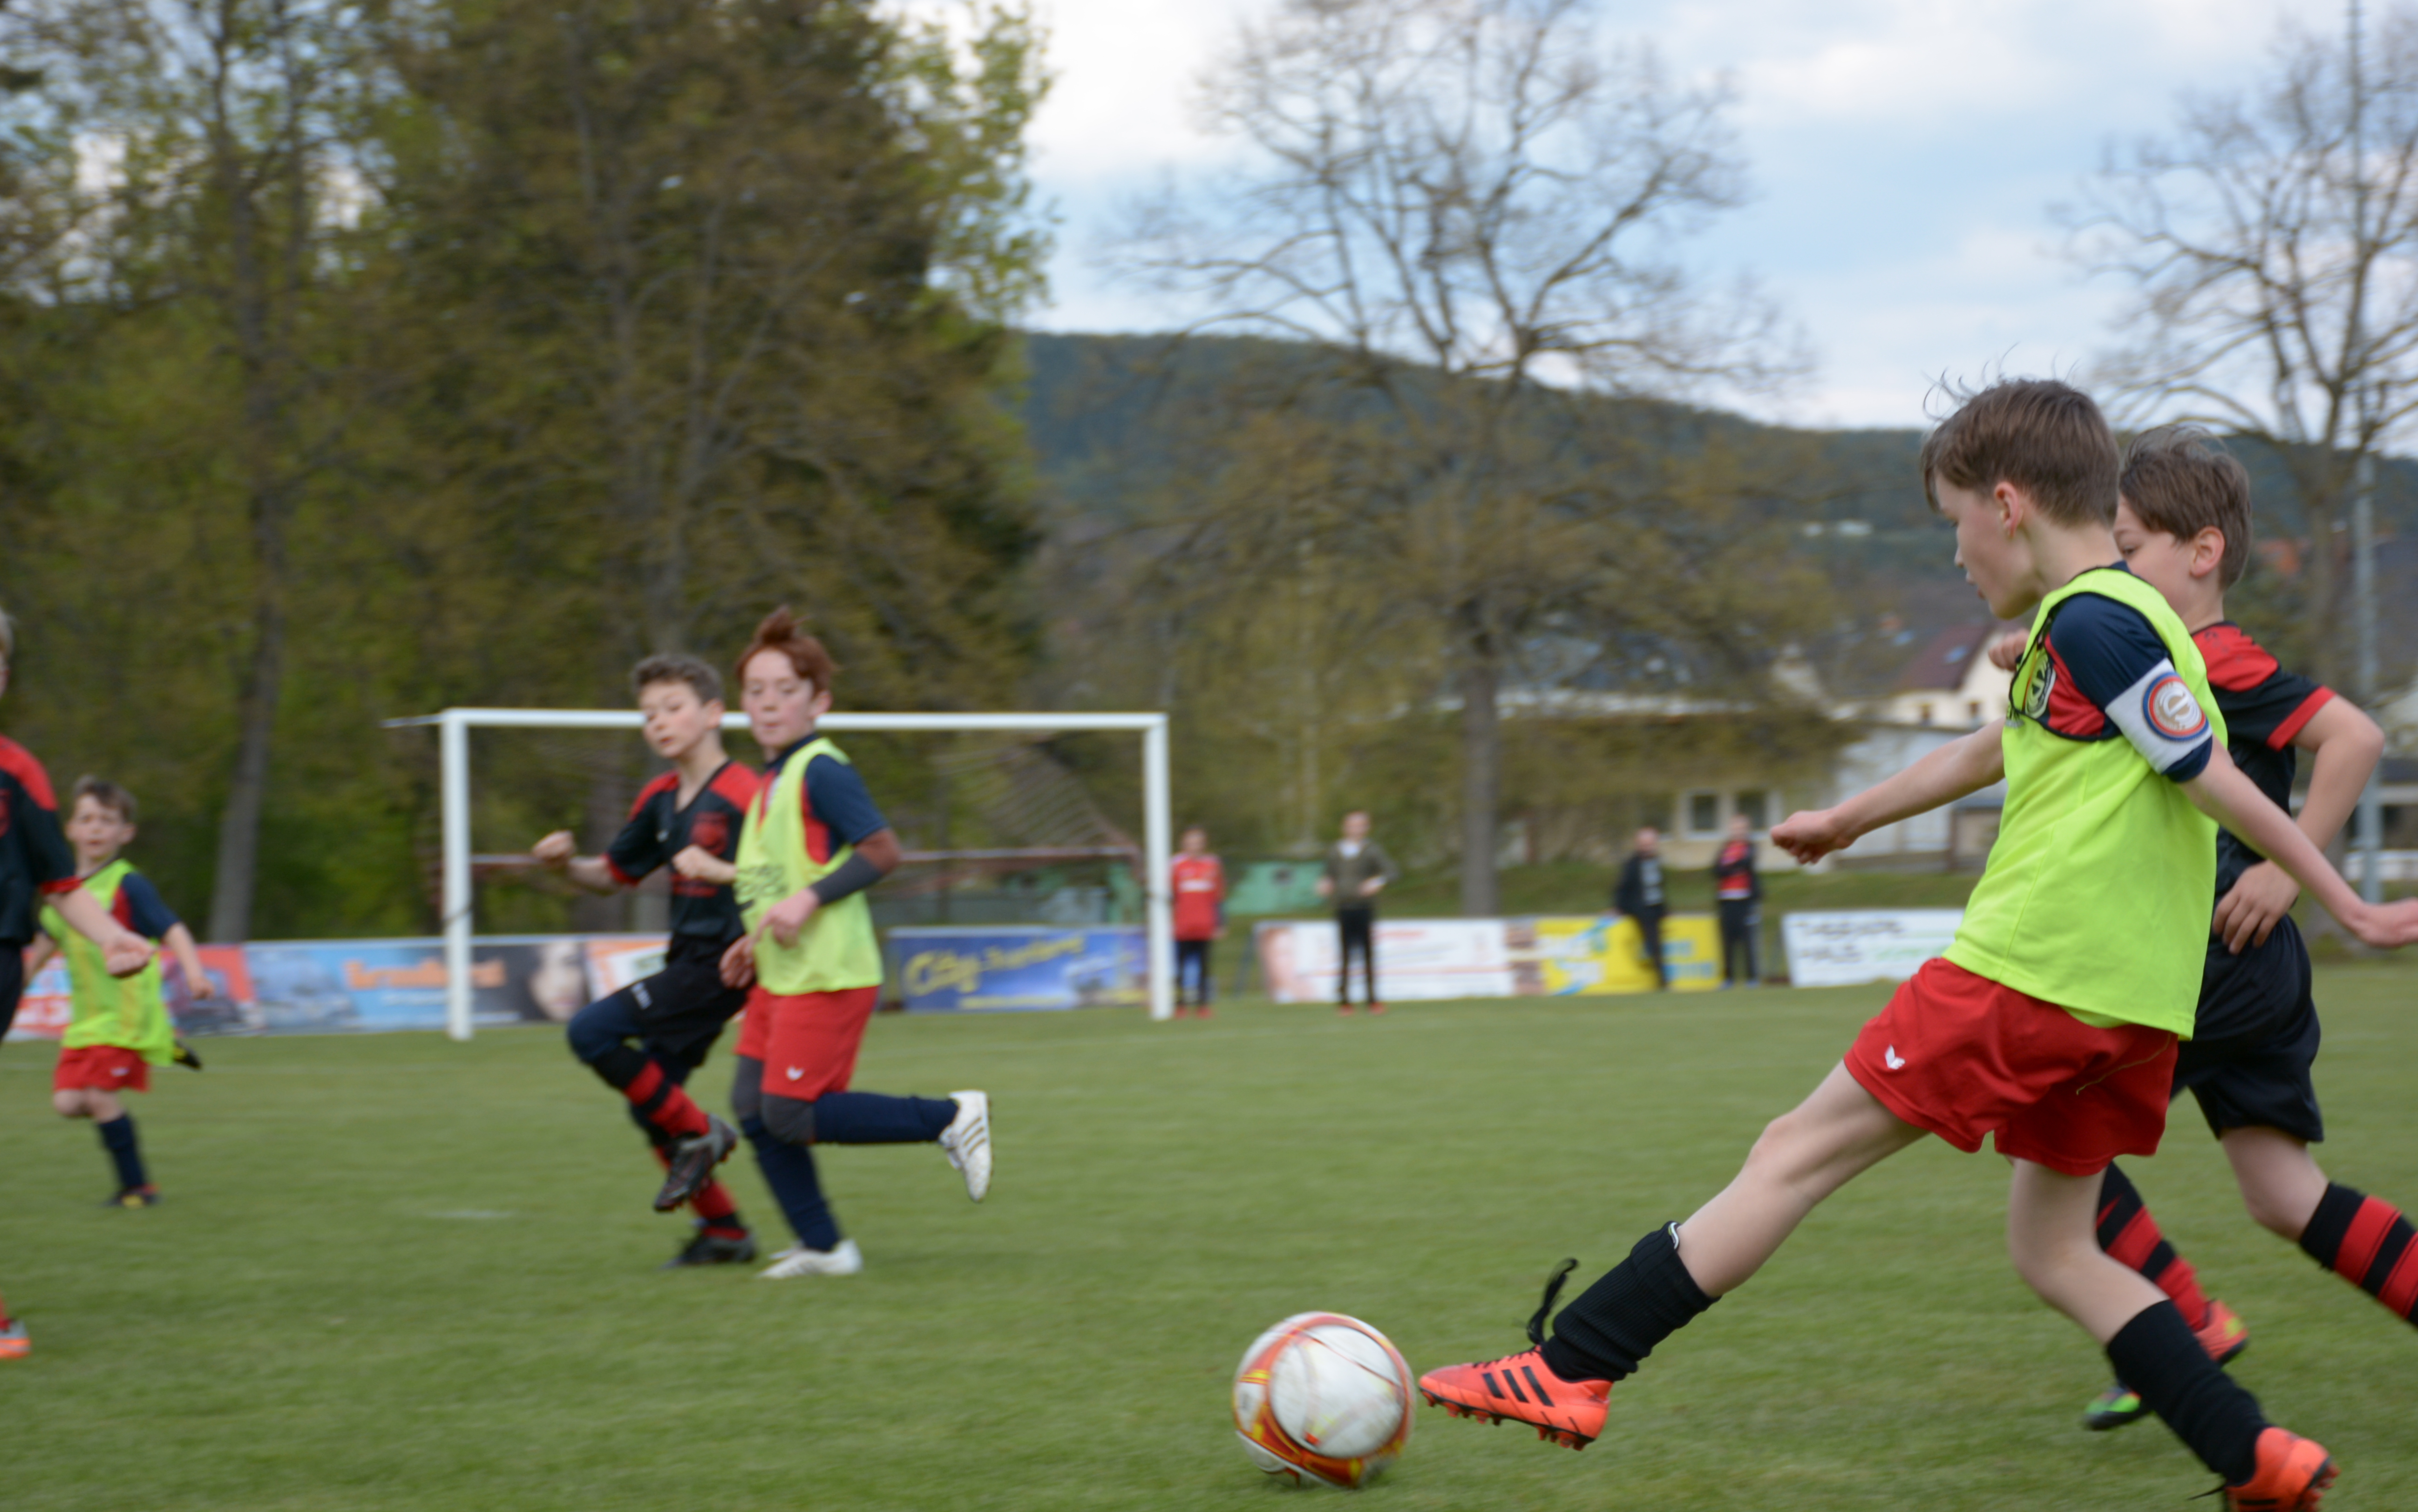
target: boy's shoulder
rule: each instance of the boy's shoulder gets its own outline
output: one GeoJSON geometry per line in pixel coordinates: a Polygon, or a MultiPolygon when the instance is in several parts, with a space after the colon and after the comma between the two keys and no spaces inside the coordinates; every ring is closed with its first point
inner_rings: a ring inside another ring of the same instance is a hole
{"type": "Polygon", "coordinates": [[[761,786],[761,778],[756,771],[740,761],[732,760],[720,769],[708,784],[707,790],[728,803],[743,808],[756,795],[761,786]]]}
{"type": "Polygon", "coordinates": [[[2240,691],[2258,686],[2283,670],[2278,660],[2240,625],[2224,619],[2194,633],[2193,639],[2202,654],[2211,686],[2220,690],[2240,691]]]}
{"type": "Polygon", "coordinates": [[[55,796],[46,771],[38,759],[23,745],[5,736],[0,736],[0,772],[23,787],[36,802],[46,808],[56,808],[55,796]]]}

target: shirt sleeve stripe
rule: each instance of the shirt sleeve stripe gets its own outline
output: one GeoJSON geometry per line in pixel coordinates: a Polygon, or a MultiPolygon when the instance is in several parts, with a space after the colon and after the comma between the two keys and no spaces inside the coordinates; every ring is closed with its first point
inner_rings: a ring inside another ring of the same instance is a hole
{"type": "Polygon", "coordinates": [[[2320,686],[2271,733],[2266,742],[2272,749],[2281,750],[2288,746],[2324,705],[2335,696],[2332,689],[2320,686]]]}

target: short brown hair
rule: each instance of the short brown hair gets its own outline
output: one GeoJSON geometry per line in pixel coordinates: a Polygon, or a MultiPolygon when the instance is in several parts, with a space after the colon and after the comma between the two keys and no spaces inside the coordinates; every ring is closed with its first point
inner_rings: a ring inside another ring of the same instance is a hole
{"type": "Polygon", "coordinates": [[[71,790],[69,813],[71,818],[75,804],[88,798],[114,814],[124,823],[131,825],[137,821],[138,808],[134,796],[124,787],[99,777],[88,774],[78,777],[71,790]]]}
{"type": "Polygon", "coordinates": [[[708,664],[695,656],[679,653],[649,655],[632,669],[633,695],[642,697],[649,687],[664,683],[680,682],[688,685],[701,703],[720,701],[723,696],[722,681],[718,673],[708,664]]]}
{"type": "Polygon", "coordinates": [[[789,662],[796,674],[825,695],[832,693],[833,680],[839,668],[819,639],[806,632],[790,608],[784,604],[764,617],[734,665],[734,676],[743,687],[747,664],[766,649],[781,652],[789,662]]]}
{"type": "Polygon", "coordinates": [[[4,609],[0,609],[0,664],[13,660],[15,627],[13,618],[4,609]]]}
{"type": "Polygon", "coordinates": [[[2224,551],[2219,569],[2220,588],[2231,588],[2250,566],[2253,542],[2251,483],[2246,469],[2211,433],[2196,426],[2178,424],[2156,428],[2137,437],[2124,455],[2120,494],[2145,527],[2185,541],[2212,527],[2224,536],[2224,551]]]}
{"type": "Polygon", "coordinates": [[[2070,527],[2112,525],[2117,508],[2120,458],[2115,439],[2096,403],[2078,389],[2057,380],[2005,379],[1964,396],[1958,408],[1927,435],[1919,457],[1926,500],[1937,511],[1937,481],[1985,493],[2003,481],[2021,488],[2051,521],[2070,527]]]}

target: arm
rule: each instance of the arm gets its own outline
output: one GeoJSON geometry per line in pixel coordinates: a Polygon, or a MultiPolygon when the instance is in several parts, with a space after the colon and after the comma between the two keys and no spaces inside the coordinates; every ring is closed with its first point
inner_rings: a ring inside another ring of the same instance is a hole
{"type": "Polygon", "coordinates": [[[2004,779],[2002,734],[1997,725],[1986,725],[1935,750],[1894,775],[1831,808],[1795,814],[1772,830],[1770,839],[1802,863],[1810,863],[1880,827],[1956,801],[2004,779]]]}
{"type": "Polygon", "coordinates": [[[1371,841],[1367,853],[1377,868],[1377,872],[1363,882],[1359,892],[1363,897],[1374,896],[1386,886],[1399,879],[1399,869],[1388,853],[1377,842],[1371,841]]]}
{"type": "Polygon", "coordinates": [[[23,957],[24,977],[28,983],[54,958],[59,954],[59,948],[48,934],[38,932],[25,950],[23,957]]]}
{"type": "Polygon", "coordinates": [[[189,928],[180,922],[169,927],[164,938],[166,945],[178,963],[190,992],[194,998],[208,998],[214,996],[215,989],[202,964],[195,940],[189,928]]]}
{"type": "Polygon", "coordinates": [[[542,838],[530,850],[533,858],[548,868],[567,877],[574,885],[594,893],[611,893],[625,885],[614,873],[604,858],[577,855],[575,838],[567,831],[557,831],[542,838]]]}
{"type": "MultiPolygon", "coordinates": [[[[2341,697],[2330,699],[2303,727],[2291,743],[2313,756],[2308,794],[2296,821],[2297,828],[2321,851],[2331,845],[2357,804],[2385,743],[2380,728],[2364,712],[2341,697]]],[[[2236,954],[2249,944],[2264,944],[2275,924],[2296,902],[2302,890],[2287,872],[2269,860],[2246,870],[2217,905],[2213,928],[2236,954]]]]}
{"type": "Polygon", "coordinates": [[[2370,906],[2358,896],[2291,818],[2271,802],[2234,764],[2222,747],[2211,750],[2207,769],[2182,786],[2196,806],[2252,846],[2293,878],[2362,942],[2381,948],[2395,948],[2418,939],[2418,898],[2390,905],[2370,906]]]}
{"type": "Polygon", "coordinates": [[[783,900],[767,911],[758,935],[769,930],[783,946],[794,944],[804,924],[819,909],[873,885],[895,870],[901,861],[902,848],[894,831],[884,828],[856,843],[851,856],[831,874],[783,900]]]}
{"type": "Polygon", "coordinates": [[[139,936],[125,928],[88,893],[80,886],[50,896],[50,904],[70,926],[102,949],[106,966],[112,976],[129,976],[142,970],[152,956],[152,946],[139,936]]]}
{"type": "Polygon", "coordinates": [[[736,881],[737,869],[734,863],[724,860],[701,847],[693,844],[684,848],[674,857],[671,864],[678,874],[686,878],[704,880],[718,886],[728,886],[736,881]]]}

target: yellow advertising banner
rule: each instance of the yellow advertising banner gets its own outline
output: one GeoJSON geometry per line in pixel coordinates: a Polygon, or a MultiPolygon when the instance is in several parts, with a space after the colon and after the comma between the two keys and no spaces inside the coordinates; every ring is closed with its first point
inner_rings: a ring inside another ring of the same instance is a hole
{"type": "MultiPolygon", "coordinates": [[[[1520,995],[1614,995],[1651,991],[1657,986],[1636,923],[1625,917],[1570,916],[1507,920],[1507,947],[1520,995]]],[[[1676,990],[1711,990],[1722,981],[1718,923],[1708,914],[1667,915],[1661,928],[1662,956],[1671,986],[1676,990]]]]}

